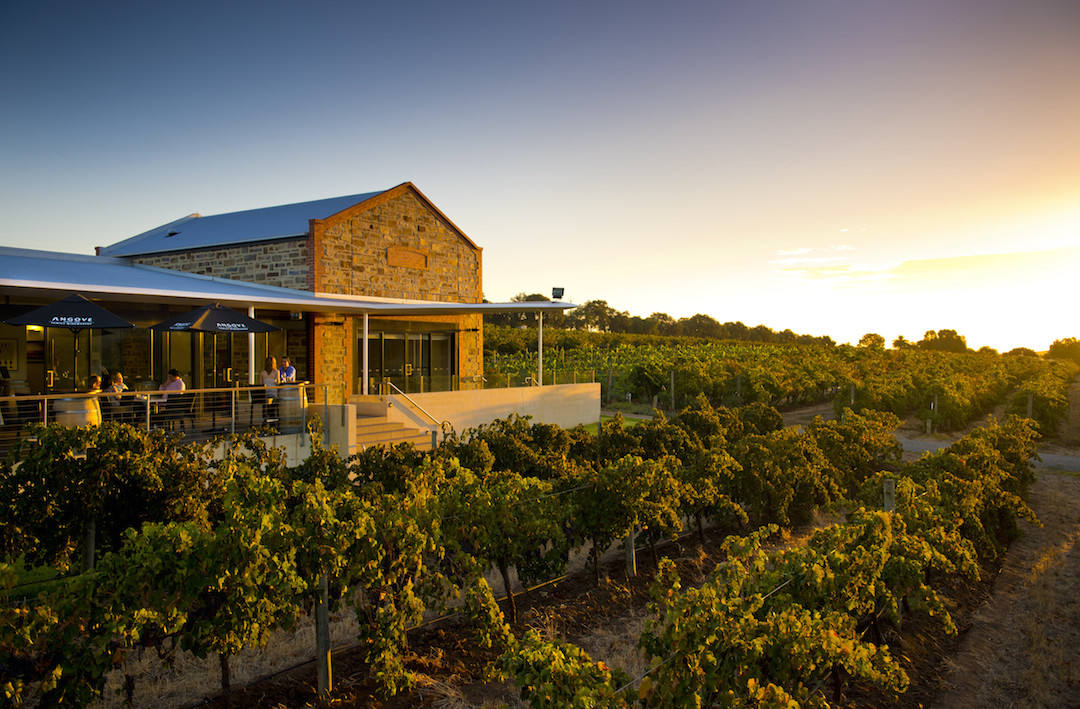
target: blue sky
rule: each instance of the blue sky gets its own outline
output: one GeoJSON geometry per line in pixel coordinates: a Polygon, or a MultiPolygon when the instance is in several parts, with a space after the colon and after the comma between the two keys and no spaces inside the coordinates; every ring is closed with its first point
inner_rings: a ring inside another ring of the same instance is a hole
{"type": "Polygon", "coordinates": [[[1078,334],[1076,324],[1032,303],[1069,297],[1080,235],[1080,2],[973,2],[517,3],[314,3],[144,4],[6,3],[0,11],[0,166],[0,244],[84,252],[195,211],[206,214],[375,190],[412,180],[484,249],[485,292],[493,300],[561,285],[576,302],[598,298],[636,314],[706,312],[718,318],[855,340],[866,330],[917,338],[927,328],[953,327],[975,345],[1046,347],[1054,337],[1078,334]],[[1001,260],[1015,267],[1001,278],[1001,260]]]}

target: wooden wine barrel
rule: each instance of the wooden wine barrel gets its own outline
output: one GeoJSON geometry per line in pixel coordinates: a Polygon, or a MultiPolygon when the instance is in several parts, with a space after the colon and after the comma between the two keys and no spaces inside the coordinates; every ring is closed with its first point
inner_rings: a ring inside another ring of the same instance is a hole
{"type": "Polygon", "coordinates": [[[304,414],[306,407],[306,391],[301,387],[280,388],[278,397],[280,424],[281,429],[292,428],[302,431],[304,422],[304,414]]]}
{"type": "Polygon", "coordinates": [[[101,415],[99,403],[96,398],[90,397],[85,398],[59,399],[52,399],[47,402],[49,409],[49,422],[67,426],[78,426],[90,424],[97,425],[101,424],[101,415]]]}

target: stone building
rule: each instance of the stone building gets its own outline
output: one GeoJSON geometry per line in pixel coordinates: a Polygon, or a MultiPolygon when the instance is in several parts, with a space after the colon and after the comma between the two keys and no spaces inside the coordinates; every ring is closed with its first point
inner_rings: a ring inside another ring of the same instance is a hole
{"type": "MultiPolygon", "coordinates": [[[[331,385],[331,401],[381,391],[389,381],[405,392],[447,391],[477,387],[482,379],[482,308],[461,307],[482,302],[482,250],[410,182],[382,191],[209,216],[193,214],[98,250],[98,256],[117,257],[142,265],[312,293],[342,301],[353,299],[393,306],[391,315],[261,309],[254,315],[282,327],[281,332],[262,340],[238,341],[220,354],[232,367],[216,367],[195,384],[206,386],[224,386],[232,370],[244,371],[249,358],[259,362],[269,354],[290,356],[305,379],[331,385]]],[[[163,358],[206,372],[206,348],[192,344],[162,343],[163,358]]]]}

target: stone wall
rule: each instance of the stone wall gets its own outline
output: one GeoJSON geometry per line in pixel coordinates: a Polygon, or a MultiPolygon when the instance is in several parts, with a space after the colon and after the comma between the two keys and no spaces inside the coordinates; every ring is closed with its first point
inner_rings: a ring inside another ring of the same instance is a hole
{"type": "Polygon", "coordinates": [[[362,210],[350,209],[328,219],[312,221],[315,263],[315,290],[327,293],[413,299],[470,302],[482,302],[481,251],[469,242],[409,189],[400,192],[392,191],[386,199],[362,210]]]}
{"type": "MultiPolygon", "coordinates": [[[[351,208],[325,220],[312,220],[312,287],[315,291],[334,294],[461,302],[482,302],[482,251],[466,239],[436,211],[431,208],[410,189],[387,192],[363,208],[351,208]]],[[[394,318],[451,324],[458,333],[458,373],[465,383],[471,378],[482,376],[482,317],[477,315],[394,318]]]]}
{"type": "Polygon", "coordinates": [[[341,404],[346,403],[351,392],[353,377],[352,365],[353,359],[351,355],[354,343],[353,319],[339,315],[314,314],[313,318],[312,339],[311,345],[312,381],[317,384],[327,386],[327,401],[318,403],[341,404]]]}
{"type": "Polygon", "coordinates": [[[304,290],[309,290],[309,249],[307,237],[233,245],[222,247],[135,256],[131,260],[136,263],[175,270],[267,285],[304,290]]]}
{"type": "MultiPolygon", "coordinates": [[[[482,303],[482,252],[412,189],[403,185],[324,220],[310,220],[311,233],[304,237],[132,257],[135,263],[212,276],[329,294],[482,303]]],[[[330,385],[330,403],[344,403],[337,391],[352,382],[356,332],[360,329],[355,317],[312,314],[310,352],[290,333],[287,349],[311,381],[330,385]],[[306,360],[310,368],[300,365],[306,360]]],[[[458,332],[458,372],[465,388],[482,375],[482,318],[478,315],[407,318],[449,324],[458,332]]],[[[246,346],[242,345],[243,356],[246,363],[246,346]]]]}

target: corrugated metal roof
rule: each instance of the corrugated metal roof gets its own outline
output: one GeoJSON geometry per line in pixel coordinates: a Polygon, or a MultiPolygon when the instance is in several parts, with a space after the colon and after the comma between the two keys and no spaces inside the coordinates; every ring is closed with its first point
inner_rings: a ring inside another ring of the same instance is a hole
{"type": "Polygon", "coordinates": [[[382,298],[367,300],[361,297],[324,295],[305,291],[249,283],[134,264],[122,258],[62,253],[5,247],[0,247],[0,293],[60,298],[72,291],[103,300],[189,304],[197,305],[215,301],[226,305],[298,311],[390,315],[456,314],[491,312],[520,312],[564,309],[576,306],[566,303],[466,303],[394,300],[382,298]]]}
{"type": "Polygon", "coordinates": [[[324,219],[349,207],[381,194],[384,190],[373,192],[208,216],[193,214],[100,249],[101,256],[128,256],[217,246],[299,236],[308,233],[309,219],[324,219]]]}

